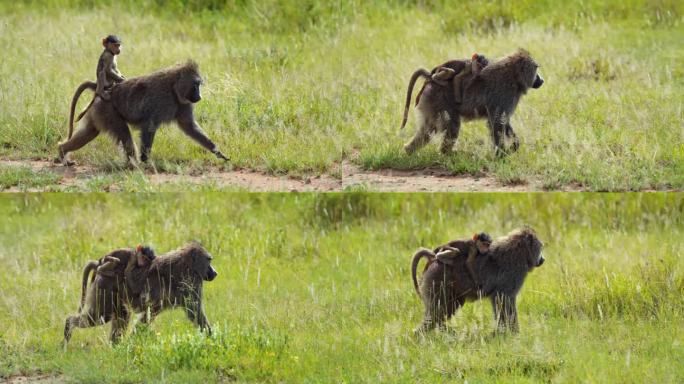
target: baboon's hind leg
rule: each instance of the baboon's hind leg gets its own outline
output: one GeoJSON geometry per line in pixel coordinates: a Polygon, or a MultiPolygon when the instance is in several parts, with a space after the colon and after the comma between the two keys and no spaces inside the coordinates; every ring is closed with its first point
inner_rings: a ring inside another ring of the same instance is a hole
{"type": "Polygon", "coordinates": [[[130,318],[130,314],[126,307],[122,305],[118,310],[112,321],[110,333],[110,341],[114,344],[118,343],[121,338],[124,334],[127,328],[130,318]]]}
{"type": "Polygon", "coordinates": [[[423,113],[419,113],[417,120],[417,130],[412,140],[404,145],[404,148],[407,154],[411,154],[423,147],[429,142],[430,138],[431,125],[429,120],[423,113]]]}
{"type": "Polygon", "coordinates": [[[449,121],[444,121],[445,131],[444,137],[439,151],[443,154],[448,154],[452,152],[454,144],[458,138],[460,129],[460,117],[456,111],[449,111],[451,113],[445,114],[445,118],[449,121]]]}
{"type": "Polygon", "coordinates": [[[64,341],[65,347],[67,343],[68,343],[72,336],[74,328],[85,328],[97,326],[105,323],[104,318],[98,320],[89,313],[87,312],[76,315],[68,316],[65,322],[64,333],[64,341]]]}
{"type": "Polygon", "coordinates": [[[81,128],[77,130],[71,138],[65,142],[59,144],[58,147],[59,154],[57,160],[65,165],[74,165],[74,163],[68,160],[68,153],[79,149],[97,137],[100,133],[92,122],[87,120],[83,123],[81,128]]]}
{"type": "Polygon", "coordinates": [[[129,128],[127,124],[123,119],[118,118],[108,123],[110,132],[114,134],[116,141],[121,144],[125,152],[127,165],[137,166],[137,150],[129,128]]]}

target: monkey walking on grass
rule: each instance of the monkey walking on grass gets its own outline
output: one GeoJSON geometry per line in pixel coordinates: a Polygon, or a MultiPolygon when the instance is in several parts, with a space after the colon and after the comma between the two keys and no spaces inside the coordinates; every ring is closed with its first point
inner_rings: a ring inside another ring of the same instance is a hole
{"type": "Polygon", "coordinates": [[[179,307],[184,309],[189,320],[211,335],[211,328],[204,311],[203,302],[203,283],[214,280],[218,274],[211,265],[212,255],[197,242],[192,242],[179,249],[156,257],[150,247],[125,248],[112,251],[99,260],[88,262],[83,269],[81,298],[78,313],[65,318],[64,343],[65,348],[75,328],[87,328],[111,322],[110,341],[117,343],[126,331],[132,314],[137,313],[140,324],[148,324],[163,310],[179,307]],[[95,271],[93,281],[88,285],[90,274],[95,271]]]}
{"type": "Polygon", "coordinates": [[[517,332],[519,328],[518,321],[516,298],[528,273],[543,264],[545,260],[542,254],[543,244],[532,228],[524,227],[510,233],[494,242],[486,233],[481,233],[468,240],[455,240],[431,250],[423,248],[417,251],[412,258],[411,271],[414,288],[423,302],[425,310],[423,321],[415,332],[422,332],[444,327],[446,321],[454,315],[466,302],[489,298],[492,304],[495,319],[499,330],[517,332]],[[420,284],[417,278],[418,261],[424,257],[428,259],[420,284]]]}
{"type": "Polygon", "coordinates": [[[415,71],[409,80],[401,129],[406,125],[412,97],[412,90],[417,80],[421,77],[427,79],[416,98],[417,122],[417,129],[412,139],[403,146],[408,155],[427,145],[433,133],[444,132],[444,137],[439,151],[447,155],[452,152],[453,146],[458,138],[462,119],[466,121],[477,119],[486,119],[496,156],[500,157],[510,153],[504,140],[511,139],[510,151],[514,152],[519,148],[520,142],[512,127],[510,120],[521,98],[530,89],[538,89],[545,83],[538,70],[539,66],[526,50],[521,50],[491,63],[479,55],[473,60],[452,60],[437,67],[431,72],[422,68],[415,71]],[[461,76],[461,79],[452,79],[452,86],[444,86],[444,81],[452,75],[448,69],[453,70],[456,77],[461,76]],[[470,65],[470,70],[465,69],[470,65]]]}

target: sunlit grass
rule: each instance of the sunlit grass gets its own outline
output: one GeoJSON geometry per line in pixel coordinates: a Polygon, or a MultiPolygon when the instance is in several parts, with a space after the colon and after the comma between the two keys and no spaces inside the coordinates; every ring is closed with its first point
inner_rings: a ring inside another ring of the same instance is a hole
{"type": "Polygon", "coordinates": [[[15,373],[51,372],[78,381],[136,382],[141,381],[202,382],[221,380],[269,382],[438,382],[442,381],[495,382],[679,382],[683,380],[684,312],[683,227],[684,196],[677,194],[432,194],[428,195],[380,194],[174,194],[45,194],[0,196],[0,325],[0,378],[15,373]],[[219,277],[205,286],[206,310],[217,334],[209,339],[198,333],[179,310],[163,314],[144,332],[128,336],[119,347],[108,346],[106,327],[76,331],[66,354],[60,346],[64,318],[77,309],[81,270],[85,262],[118,247],[147,243],[164,253],[192,239],[199,239],[214,255],[219,277]],[[519,299],[521,334],[492,337],[494,326],[489,303],[468,304],[449,324],[448,332],[415,338],[411,331],[421,321],[422,305],[412,289],[409,268],[411,254],[420,246],[431,246],[484,229],[496,237],[524,224],[534,226],[545,244],[546,263],[528,277],[519,299]]]}
{"type": "MultiPolygon", "coordinates": [[[[191,57],[197,61],[206,79],[203,101],[196,108],[200,124],[237,166],[278,174],[308,175],[334,172],[335,165],[346,158],[366,169],[390,168],[413,169],[437,166],[458,174],[491,174],[504,183],[538,182],[550,189],[575,184],[594,191],[684,188],[683,72],[682,9],[678,2],[569,2],[561,4],[538,2],[463,2],[456,6],[427,1],[414,4],[309,1],[303,2],[265,2],[230,5],[209,1],[192,1],[187,6],[202,10],[182,19],[175,4],[162,9],[153,2],[129,3],[112,18],[113,9],[75,1],[57,1],[42,7],[5,3],[0,20],[0,39],[4,57],[0,66],[0,155],[13,158],[54,157],[57,142],[65,136],[69,100],[80,81],[94,78],[95,64],[101,49],[99,39],[107,33],[119,33],[125,41],[118,65],[126,76],[142,75],[191,57]],[[433,144],[412,158],[401,151],[414,129],[412,121],[404,131],[398,131],[408,77],[418,67],[431,67],[449,58],[469,56],[475,50],[495,59],[519,48],[526,47],[541,65],[547,84],[524,97],[512,122],[523,143],[520,151],[504,160],[494,158],[484,122],[464,123],[454,156],[442,156],[433,144]]],[[[165,127],[157,136],[152,158],[183,167],[204,167],[221,163],[173,127],[165,127]]],[[[76,160],[97,166],[123,158],[109,139],[101,138],[75,154],[76,160]]]]}

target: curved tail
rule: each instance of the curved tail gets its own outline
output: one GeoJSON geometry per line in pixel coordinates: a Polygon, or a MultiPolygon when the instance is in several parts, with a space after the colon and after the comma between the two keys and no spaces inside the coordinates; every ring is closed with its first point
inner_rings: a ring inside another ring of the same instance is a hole
{"type": "MultiPolygon", "coordinates": [[[[80,96],[84,90],[89,89],[95,91],[97,87],[97,83],[90,81],[85,81],[78,87],[72,99],[70,109],[69,123],[68,140],[72,137],[73,133],[74,117],[76,105],[80,96]]],[[[92,101],[80,115],[79,114],[78,121],[83,116],[88,109],[89,109],[93,102],[92,101]]]]}
{"type": "Polygon", "coordinates": [[[83,272],[82,283],[82,291],[80,304],[79,309],[80,313],[85,303],[85,299],[87,288],[88,278],[91,272],[92,271],[97,269],[99,262],[97,261],[89,261],[84,268],[83,272]]]}
{"type": "Polygon", "coordinates": [[[409,82],[406,98],[405,107],[402,123],[400,129],[403,129],[406,124],[408,117],[408,115],[413,88],[418,78],[420,77],[431,78],[431,73],[425,69],[421,68],[413,73],[409,82]]]}
{"type": "Polygon", "coordinates": [[[428,258],[428,262],[434,260],[435,256],[434,252],[428,249],[422,248],[416,252],[413,257],[412,262],[411,270],[414,287],[418,296],[422,296],[421,295],[418,284],[417,277],[417,268],[421,258],[426,257],[428,258]]]}

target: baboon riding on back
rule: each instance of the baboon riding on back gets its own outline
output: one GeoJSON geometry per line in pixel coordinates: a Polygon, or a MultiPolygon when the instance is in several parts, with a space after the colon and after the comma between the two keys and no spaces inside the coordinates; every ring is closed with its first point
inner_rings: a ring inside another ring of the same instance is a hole
{"type": "Polygon", "coordinates": [[[75,132],[72,137],[75,107],[82,92],[87,89],[95,90],[97,86],[94,82],[84,82],[78,88],[71,102],[68,141],[59,144],[57,160],[67,165],[71,164],[67,157],[69,152],[79,149],[94,139],[102,132],[110,134],[118,143],[122,144],[129,163],[136,164],[136,148],[128,125],[131,124],[141,131],[141,151],[140,158],[144,163],[148,160],[156,131],[164,123],[175,121],[184,133],[221,159],[228,160],[215,144],[201,129],[194,117],[194,104],[201,100],[200,88],[202,81],[197,64],[193,61],[189,61],[184,64],[161,70],[146,76],[128,79],[112,87],[109,93],[110,100],[105,100],[97,95],[83,115],[80,129],[75,132]]]}
{"type": "MultiPolygon", "coordinates": [[[[468,120],[486,118],[491,136],[497,155],[502,155],[506,153],[504,146],[504,136],[512,140],[512,151],[518,150],[519,141],[510,123],[510,119],[514,112],[521,97],[531,88],[540,88],[544,82],[538,71],[538,65],[526,50],[520,50],[493,63],[483,62],[483,68],[460,77],[458,83],[450,82],[463,88],[461,100],[454,96],[454,90],[433,79],[436,71],[429,72],[423,68],[414,72],[408,87],[402,127],[406,124],[414,84],[419,77],[429,79],[415,101],[418,114],[417,130],[412,140],[403,147],[409,155],[429,143],[431,134],[444,131],[444,140],[440,149],[445,154],[450,152],[459,135],[461,118],[468,120]]],[[[446,62],[459,70],[467,67],[468,61],[456,61],[446,62]]]]}
{"type": "Polygon", "coordinates": [[[486,298],[490,298],[499,330],[518,331],[518,322],[516,298],[528,273],[543,264],[545,260],[542,254],[543,244],[532,229],[526,227],[514,231],[492,243],[486,254],[470,260],[468,252],[458,247],[468,246],[465,242],[455,241],[438,247],[434,250],[422,249],[415,253],[412,260],[412,278],[415,290],[421,298],[425,307],[423,322],[416,331],[421,332],[444,326],[446,320],[453,316],[466,302],[486,298]],[[428,259],[428,263],[425,267],[421,282],[418,281],[416,272],[419,261],[424,257],[428,259]]]}

